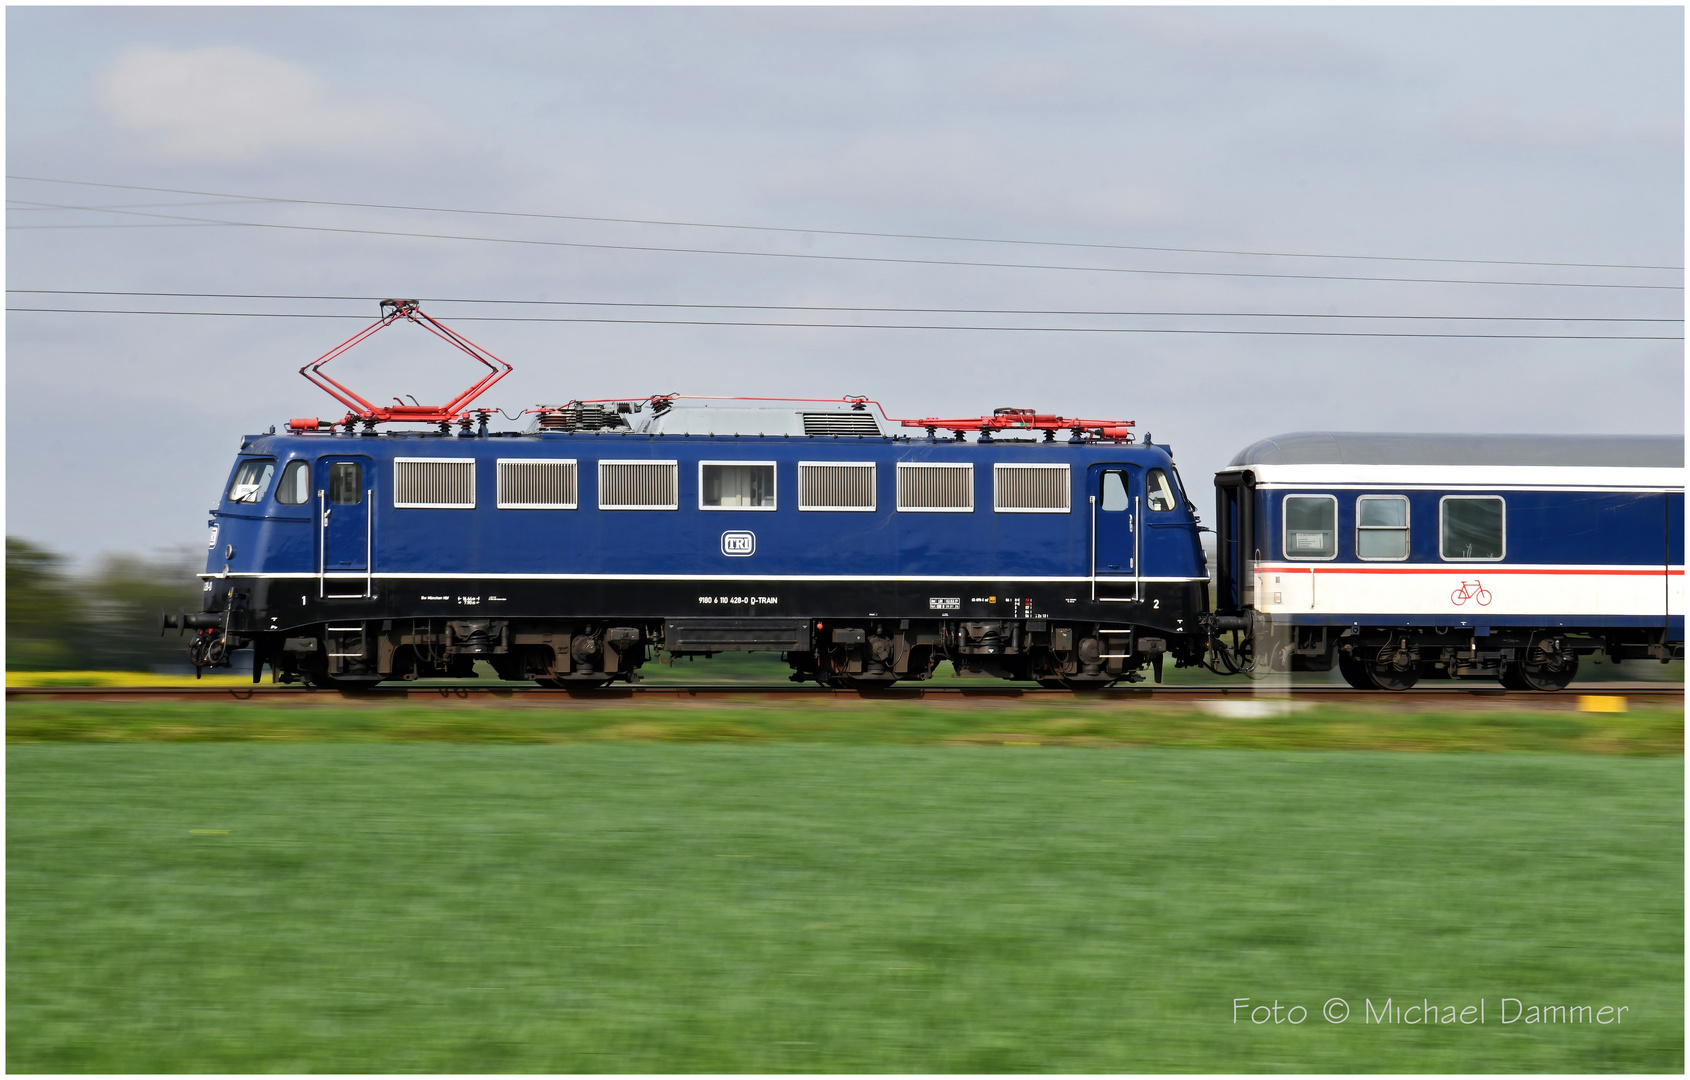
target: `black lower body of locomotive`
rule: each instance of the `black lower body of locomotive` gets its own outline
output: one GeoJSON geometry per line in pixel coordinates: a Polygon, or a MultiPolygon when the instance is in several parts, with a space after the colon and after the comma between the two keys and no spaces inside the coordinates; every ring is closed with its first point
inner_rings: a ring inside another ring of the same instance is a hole
{"type": "Polygon", "coordinates": [[[1159,682],[1166,657],[1181,666],[1203,660],[1198,622],[1208,603],[1206,582],[1065,581],[867,581],[401,578],[213,578],[206,612],[184,618],[198,629],[191,657],[197,666],[230,666],[234,649],[252,648],[254,680],[267,664],[277,679],[353,689],[391,679],[472,678],[480,660],[503,678],[566,687],[638,680],[638,668],[656,656],[706,656],[728,652],[777,652],[791,665],[793,680],[862,688],[928,678],[947,661],[960,676],[1035,681],[1054,686],[1098,688],[1152,674],[1159,682]]]}

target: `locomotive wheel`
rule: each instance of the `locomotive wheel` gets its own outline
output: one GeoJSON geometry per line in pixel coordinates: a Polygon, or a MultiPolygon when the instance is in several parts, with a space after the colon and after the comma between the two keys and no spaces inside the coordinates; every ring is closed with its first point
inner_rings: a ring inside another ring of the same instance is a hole
{"type": "Polygon", "coordinates": [[[1338,668],[1343,678],[1352,688],[1360,690],[1375,690],[1379,688],[1368,675],[1365,662],[1347,652],[1340,652],[1338,656],[1338,668]]]}
{"type": "Polygon", "coordinates": [[[593,690],[610,685],[613,679],[607,678],[593,680],[579,679],[536,678],[533,682],[544,688],[576,691],[593,690]]]}
{"type": "Polygon", "coordinates": [[[1106,689],[1112,684],[1114,680],[1086,680],[1063,678],[1055,681],[1059,687],[1078,693],[1098,692],[1106,689]]]}
{"type": "Polygon", "coordinates": [[[1523,685],[1523,689],[1545,692],[1556,692],[1564,689],[1571,683],[1578,669],[1578,660],[1576,656],[1564,661],[1557,657],[1537,663],[1528,662],[1518,665],[1518,677],[1523,685]]]}
{"type": "Polygon", "coordinates": [[[834,677],[829,680],[829,685],[835,688],[863,691],[869,691],[886,689],[891,687],[899,680],[893,679],[880,679],[862,678],[851,676],[834,677]]]}
{"type": "Polygon", "coordinates": [[[347,678],[325,674],[312,675],[310,682],[323,688],[356,693],[373,689],[382,681],[380,677],[366,678],[347,678]]]}

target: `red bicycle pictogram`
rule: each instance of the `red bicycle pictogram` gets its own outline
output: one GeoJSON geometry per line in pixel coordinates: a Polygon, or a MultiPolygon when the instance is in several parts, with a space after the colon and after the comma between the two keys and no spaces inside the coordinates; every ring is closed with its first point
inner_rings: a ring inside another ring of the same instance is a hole
{"type": "Polygon", "coordinates": [[[1450,599],[1453,604],[1459,606],[1469,599],[1476,599],[1480,606],[1488,606],[1491,602],[1493,597],[1491,592],[1482,587],[1480,580],[1462,581],[1461,587],[1453,592],[1450,599]]]}

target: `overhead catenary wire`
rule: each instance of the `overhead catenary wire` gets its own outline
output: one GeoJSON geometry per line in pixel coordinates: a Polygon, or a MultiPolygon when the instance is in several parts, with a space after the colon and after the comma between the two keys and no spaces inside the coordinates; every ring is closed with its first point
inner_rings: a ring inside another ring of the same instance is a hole
{"type": "MultiPolygon", "coordinates": [[[[1097,309],[975,308],[839,305],[693,303],[650,301],[432,297],[420,296],[420,302],[456,304],[770,311],[847,312],[923,314],[978,314],[1119,317],[1254,318],[1433,321],[1683,323],[1683,317],[1464,315],[1245,311],[1176,311],[1097,309]]],[[[8,294],[178,298],[182,299],[239,299],[373,302],[386,297],[335,294],[284,294],[169,291],[6,288],[8,294]]]]}
{"type": "Polygon", "coordinates": [[[467,215],[798,234],[807,234],[950,242],[1260,257],[1487,265],[1499,265],[1680,271],[1684,266],[1644,264],[1319,253],[1184,247],[892,232],[808,227],[780,226],[461,208],[256,195],[37,177],[8,174],[8,178],[33,182],[186,195],[257,202],[467,215]]]}
{"type": "MultiPolygon", "coordinates": [[[[1067,333],[1380,338],[1627,341],[1683,341],[1682,335],[1520,334],[1381,331],[1317,331],[1226,328],[1108,327],[789,322],[761,320],[713,320],[516,316],[452,316],[453,322],[563,323],[833,329],[960,331],[1037,333],[1067,333]]],[[[263,318],[367,320],[367,315],[324,313],[182,311],[22,307],[6,307],[7,313],[31,313],[263,318]]]]}
{"type": "MultiPolygon", "coordinates": [[[[573,249],[691,254],[847,263],[1011,269],[1181,277],[1237,279],[1269,279],[1558,288],[1683,291],[1684,285],[1619,283],[1615,282],[1569,282],[1326,274],[1262,271],[1178,270],[1157,268],[1093,266],[1044,263],[1023,263],[976,260],[835,254],[804,252],[778,252],[647,244],[626,244],[489,236],[269,222],[236,221],[140,211],[107,209],[98,212],[202,224],[335,234],[396,237],[573,249]]],[[[31,203],[69,210],[90,210],[96,208],[63,204],[31,203]]]]}

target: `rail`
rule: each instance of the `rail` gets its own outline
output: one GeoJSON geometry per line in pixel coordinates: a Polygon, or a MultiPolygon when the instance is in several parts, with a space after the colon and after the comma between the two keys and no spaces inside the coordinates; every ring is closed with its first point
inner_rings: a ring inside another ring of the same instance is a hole
{"type": "Polygon", "coordinates": [[[354,691],[293,685],[257,684],[126,687],[7,687],[6,701],[73,700],[140,701],[148,700],[387,701],[521,700],[530,701],[612,701],[638,698],[651,700],[744,697],[889,700],[1040,699],[1125,703],[1155,701],[1167,704],[1207,700],[1269,700],[1286,697],[1303,701],[1399,703],[1405,701],[1441,701],[1453,703],[1503,702],[1574,708],[1580,695],[1619,696],[1638,703],[1684,701],[1684,687],[1670,684],[1592,684],[1557,693],[1505,690],[1498,686],[1420,686],[1401,692],[1358,691],[1344,686],[1292,686],[1287,693],[1264,694],[1251,683],[1226,686],[1130,686],[1088,691],[1012,686],[894,686],[878,689],[842,689],[792,684],[615,685],[610,687],[563,689],[523,685],[419,683],[389,684],[354,691]]]}

